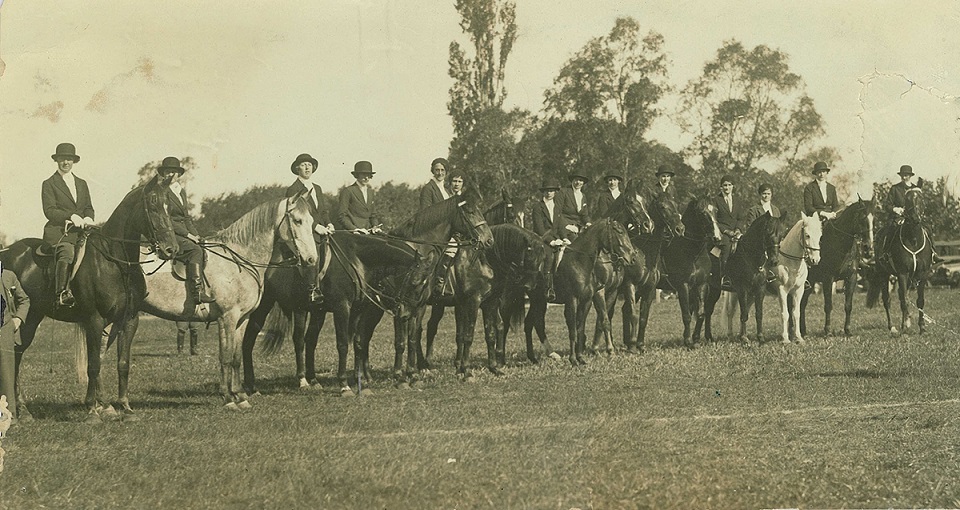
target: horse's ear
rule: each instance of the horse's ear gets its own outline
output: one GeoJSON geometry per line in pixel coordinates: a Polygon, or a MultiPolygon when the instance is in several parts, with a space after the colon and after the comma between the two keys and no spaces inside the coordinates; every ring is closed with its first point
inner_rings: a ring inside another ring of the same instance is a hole
{"type": "Polygon", "coordinates": [[[808,217],[805,212],[806,211],[801,211],[801,219],[805,220],[805,219],[809,218],[808,217]]]}
{"type": "Polygon", "coordinates": [[[506,203],[510,203],[511,201],[509,193],[505,187],[501,189],[502,200],[506,203]]]}

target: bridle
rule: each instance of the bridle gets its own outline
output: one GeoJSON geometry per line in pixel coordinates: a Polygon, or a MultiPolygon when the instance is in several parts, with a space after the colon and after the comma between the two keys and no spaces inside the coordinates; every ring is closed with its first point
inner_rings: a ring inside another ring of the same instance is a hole
{"type": "Polygon", "coordinates": [[[296,243],[296,238],[291,217],[291,213],[296,207],[297,200],[306,199],[306,194],[298,194],[293,197],[286,199],[285,209],[284,214],[278,225],[278,231],[281,232],[280,239],[283,245],[292,253],[296,256],[298,265],[302,265],[303,260],[296,243]],[[283,234],[283,224],[286,223],[286,239],[283,234]]]}

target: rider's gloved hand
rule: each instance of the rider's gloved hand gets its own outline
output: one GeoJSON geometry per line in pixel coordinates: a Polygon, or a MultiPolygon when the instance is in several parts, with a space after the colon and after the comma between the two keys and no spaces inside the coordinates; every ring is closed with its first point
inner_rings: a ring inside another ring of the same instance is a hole
{"type": "Polygon", "coordinates": [[[328,228],[329,227],[322,225],[319,224],[315,225],[314,230],[317,234],[322,235],[329,235],[332,231],[332,229],[328,228]]]}
{"type": "Polygon", "coordinates": [[[79,228],[83,227],[85,222],[83,218],[76,214],[72,214],[74,215],[71,215],[70,222],[75,226],[79,228]]]}
{"type": "Polygon", "coordinates": [[[575,225],[569,224],[565,226],[565,229],[571,232],[576,234],[579,233],[579,228],[575,225]]]}
{"type": "Polygon", "coordinates": [[[903,214],[905,210],[903,207],[893,207],[893,212],[898,215],[903,215],[903,214]]]}

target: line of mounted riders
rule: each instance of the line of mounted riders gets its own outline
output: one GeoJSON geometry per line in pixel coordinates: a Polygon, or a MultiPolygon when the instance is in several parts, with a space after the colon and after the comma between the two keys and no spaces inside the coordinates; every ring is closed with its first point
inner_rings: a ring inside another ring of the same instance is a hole
{"type": "MultiPolygon", "coordinates": [[[[592,305],[597,311],[592,351],[614,351],[611,322],[618,299],[622,302],[623,344],[627,353],[643,353],[650,308],[658,288],[676,291],[681,310],[684,346],[713,340],[710,319],[722,288],[737,292],[741,313],[740,341],[747,342],[748,303],[754,303],[758,341],[762,342],[762,300],[769,285],[779,288],[783,328],[780,342],[803,343],[803,312],[814,281],[829,289],[835,280],[846,280],[844,334],[850,334],[850,315],[857,274],[864,260],[874,281],[868,303],[882,293],[890,325],[888,283],[891,274],[899,278],[903,327],[910,324],[903,292],[916,286],[923,331],[923,287],[935,256],[932,241],[924,229],[920,182],[912,184],[913,169],[905,165],[884,206],[896,219],[879,231],[874,254],[873,202],[860,199],[842,208],[822,162],[813,167],[816,179],[804,189],[804,210],[793,224],[772,203],[770,186],[759,187],[759,203],[749,208],[733,199],[734,178],[724,176],[719,194],[678,205],[670,168],[661,165],[649,187],[636,180],[621,189],[622,176],[606,175],[608,189],[591,199],[581,190],[587,178],[573,174],[569,188],[547,181],[532,209],[532,231],[522,227],[525,217],[506,190],[498,202],[485,209],[477,192],[455,171],[440,157],[431,163],[432,180],[420,190],[420,210],[399,227],[384,233],[377,218],[372,165],[364,160],[354,166],[356,182],[340,191],[337,217],[331,218],[320,187],[310,181],[319,163],[308,154],[300,154],[290,166],[297,178],[284,198],[267,201],[208,239],[199,238],[188,213],[187,196],[178,179],[185,171],[176,157],[165,158],[151,181],[129,192],[106,222],[96,227],[87,183],[71,172],[79,158],[73,145],[64,142],[52,156],[58,171],[43,183],[44,239],[23,239],[0,252],[4,278],[4,329],[16,333],[14,375],[45,316],[76,324],[83,335],[77,370],[88,381],[85,402],[89,421],[137,419],[128,399],[130,349],[141,311],[166,319],[217,322],[220,330],[220,392],[227,410],[250,408],[249,395],[256,393],[252,353],[258,334],[265,329],[266,349],[278,349],[291,324],[300,388],[319,388],[314,361],[318,337],[327,313],[333,313],[338,357],[337,378],[343,397],[370,392],[369,342],[385,311],[394,316],[395,377],[399,387],[417,384],[431,364],[433,342],[444,307],[454,306],[456,317],[456,372],[464,380],[474,380],[469,359],[478,310],[482,311],[488,370],[499,375],[506,361],[506,333],[524,317],[527,359],[538,364],[538,353],[555,355],[546,338],[544,318],[548,302],[562,303],[569,334],[568,358],[573,365],[585,364],[587,315],[592,305]],[[100,381],[102,334],[109,325],[108,345],[117,345],[119,387],[116,407],[103,399],[100,381]],[[346,357],[353,346],[357,390],[351,389],[346,357]],[[421,323],[428,306],[432,309],[423,346],[421,323]],[[542,347],[535,349],[532,337],[535,329],[542,347]]],[[[0,392],[7,395],[20,419],[30,418],[18,377],[0,369],[0,392]]],[[[831,293],[824,291],[825,333],[830,333],[831,293]]],[[[10,363],[8,350],[0,349],[0,368],[10,363]]]]}

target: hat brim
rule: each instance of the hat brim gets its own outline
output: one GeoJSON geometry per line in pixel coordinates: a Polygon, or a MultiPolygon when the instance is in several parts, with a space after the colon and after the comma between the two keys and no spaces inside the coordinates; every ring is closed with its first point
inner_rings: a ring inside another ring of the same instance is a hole
{"type": "Polygon", "coordinates": [[[365,172],[352,171],[351,174],[355,176],[367,176],[367,175],[371,176],[375,174],[376,173],[375,171],[365,172]]]}
{"type": "Polygon", "coordinates": [[[54,154],[50,156],[55,162],[59,159],[70,159],[74,161],[72,162],[77,162],[80,160],[80,156],[76,155],[58,154],[54,154]]]}
{"type": "Polygon", "coordinates": [[[318,168],[318,161],[312,158],[311,159],[295,160],[291,165],[291,172],[299,176],[297,169],[300,163],[305,162],[310,162],[313,166],[315,172],[318,168]]]}
{"type": "Polygon", "coordinates": [[[828,173],[832,170],[829,168],[818,168],[820,169],[815,169],[811,172],[815,175],[821,172],[826,172],[828,173]]]}
{"type": "Polygon", "coordinates": [[[186,170],[181,167],[161,166],[157,168],[157,170],[158,174],[162,172],[163,171],[170,170],[175,171],[182,175],[184,174],[186,170]]]}

